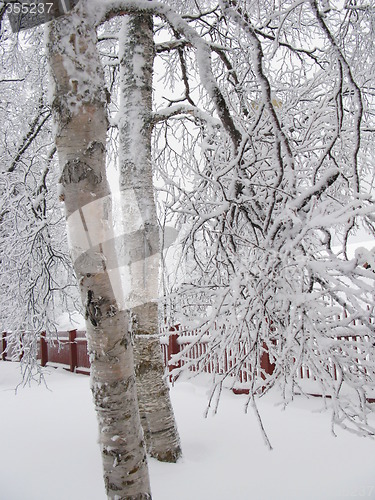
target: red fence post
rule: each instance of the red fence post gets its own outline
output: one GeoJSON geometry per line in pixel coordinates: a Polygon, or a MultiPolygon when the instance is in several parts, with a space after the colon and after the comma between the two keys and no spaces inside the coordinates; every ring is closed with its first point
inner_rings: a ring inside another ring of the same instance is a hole
{"type": "Polygon", "coordinates": [[[170,327],[170,332],[177,332],[175,333],[170,333],[169,335],[168,346],[168,356],[167,354],[169,372],[173,371],[176,368],[180,367],[180,362],[175,363],[170,365],[170,361],[172,356],[178,354],[180,351],[180,346],[178,342],[179,335],[178,332],[178,326],[174,327],[170,327]]]}
{"type": "Polygon", "coordinates": [[[7,340],[6,341],[7,334],[6,332],[2,332],[2,352],[1,357],[2,355],[2,360],[5,361],[7,356],[6,357],[7,340]]]}
{"type": "Polygon", "coordinates": [[[46,339],[46,333],[44,330],[41,334],[40,339],[40,348],[41,362],[41,366],[44,367],[45,367],[48,361],[48,345],[46,339]]]}
{"type": "Polygon", "coordinates": [[[69,336],[70,359],[70,371],[73,372],[76,370],[77,366],[77,362],[78,358],[77,353],[77,349],[76,336],[77,332],[76,330],[72,330],[68,332],[69,336]]]}
{"type": "MultiPolygon", "coordinates": [[[[260,362],[261,368],[265,373],[267,375],[272,375],[275,369],[275,363],[271,363],[270,360],[269,352],[268,347],[265,342],[264,344],[263,342],[263,353],[262,351],[260,362]]],[[[263,378],[265,378],[264,375],[263,378]]]]}
{"type": "MultiPolygon", "coordinates": [[[[263,351],[260,358],[260,366],[262,371],[261,375],[262,379],[266,379],[267,375],[270,376],[274,373],[275,368],[275,364],[270,362],[270,359],[268,347],[265,342],[264,344],[263,342],[263,351]]],[[[265,388],[266,387],[262,387],[262,392],[264,392],[265,388]]]]}

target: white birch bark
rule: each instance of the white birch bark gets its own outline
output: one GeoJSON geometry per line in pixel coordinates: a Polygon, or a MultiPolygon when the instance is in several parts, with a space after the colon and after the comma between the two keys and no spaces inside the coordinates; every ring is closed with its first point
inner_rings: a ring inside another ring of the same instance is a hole
{"type": "Polygon", "coordinates": [[[105,88],[102,71],[96,49],[96,33],[83,13],[66,16],[52,23],[48,35],[48,51],[52,78],[54,82],[53,110],[55,120],[56,142],[62,174],[61,181],[74,267],[79,283],[82,300],[86,308],[86,324],[91,366],[91,386],[99,423],[100,439],[104,470],[104,477],[108,499],[147,499],[151,498],[143,436],[138,410],[132,346],[128,325],[128,316],[119,306],[122,300],[115,282],[118,277],[111,220],[111,198],[105,170],[107,120],[105,88]]]}
{"type": "MultiPolygon", "coordinates": [[[[131,310],[135,343],[135,362],[139,407],[148,451],[151,456],[163,461],[175,462],[181,454],[180,444],[169,394],[169,389],[163,377],[164,370],[158,333],[158,305],[157,301],[160,259],[160,242],[153,188],[151,153],[152,113],[152,83],[154,51],[152,16],[136,14],[125,17],[120,40],[120,51],[121,91],[119,128],[120,140],[120,187],[122,191],[131,189],[136,198],[142,221],[141,229],[128,235],[123,239],[119,252],[120,261],[133,262],[130,266],[130,294],[126,299],[127,308],[131,310]]],[[[123,211],[124,225],[129,226],[131,214],[127,209],[123,211]]]]}

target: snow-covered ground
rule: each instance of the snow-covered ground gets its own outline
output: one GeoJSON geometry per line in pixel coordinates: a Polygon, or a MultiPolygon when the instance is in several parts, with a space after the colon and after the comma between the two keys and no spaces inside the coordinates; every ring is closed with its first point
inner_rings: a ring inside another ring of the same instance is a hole
{"type": "MultiPolygon", "coordinates": [[[[339,430],[337,439],[330,433],[330,414],[317,412],[323,403],[318,398],[310,401],[298,399],[285,411],[275,404],[277,400],[275,394],[263,398],[259,405],[263,419],[274,449],[270,451],[266,448],[253,412],[244,415],[245,396],[236,396],[228,391],[224,393],[218,415],[205,419],[203,415],[207,401],[204,379],[177,383],[172,390],[172,397],[182,442],[184,457],[176,464],[163,464],[150,459],[153,500],[331,500],[343,498],[362,498],[375,499],[375,442],[339,430]]],[[[49,367],[46,378],[50,390],[42,386],[20,388],[15,396],[14,388],[19,381],[19,367],[17,363],[0,362],[0,500],[105,500],[101,471],[100,455],[97,443],[97,427],[89,387],[89,378],[49,367]]]]}

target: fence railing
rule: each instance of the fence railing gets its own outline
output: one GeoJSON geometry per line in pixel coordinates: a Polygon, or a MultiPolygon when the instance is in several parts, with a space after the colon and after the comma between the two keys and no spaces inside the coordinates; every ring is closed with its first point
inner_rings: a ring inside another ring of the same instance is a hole
{"type": "MultiPolygon", "coordinates": [[[[61,331],[57,333],[57,340],[51,341],[47,340],[45,331],[41,334],[39,344],[38,355],[37,357],[40,361],[41,366],[45,366],[48,364],[60,364],[69,367],[70,371],[78,373],[89,374],[90,370],[90,363],[87,351],[87,345],[86,332],[81,330],[61,331]]],[[[23,356],[22,348],[16,352],[11,343],[8,342],[8,335],[6,331],[2,333],[1,359],[5,361],[7,360],[12,361],[20,360],[23,356]]]]}
{"type": "MultiPolygon", "coordinates": [[[[47,340],[45,331],[40,338],[37,358],[43,367],[49,364],[59,364],[73,372],[84,374],[90,374],[90,363],[87,348],[86,331],[75,330],[59,331],[56,336],[57,340],[47,340]]],[[[161,350],[164,364],[170,373],[190,360],[198,359],[207,353],[208,337],[200,336],[198,332],[190,331],[188,335],[182,333],[180,325],[170,327],[160,339],[161,350]],[[188,352],[188,356],[183,360],[173,361],[176,356],[188,345],[192,346],[188,352]]],[[[22,349],[15,351],[8,342],[8,333],[3,331],[2,335],[1,360],[18,361],[23,357],[22,349]]],[[[249,390],[241,385],[251,381],[248,368],[245,363],[240,372],[240,385],[232,389],[235,394],[247,394],[249,390]]],[[[273,366],[266,350],[261,357],[261,370],[265,373],[271,375],[273,371],[273,366]]],[[[236,361],[232,352],[228,351],[224,359],[224,363],[219,370],[224,373],[233,366],[236,361]]],[[[218,369],[213,361],[203,367],[203,371],[211,373],[218,369]]],[[[193,371],[199,370],[193,365],[189,368],[193,371]]]]}
{"type": "MultiPolygon", "coordinates": [[[[206,358],[210,339],[208,334],[203,335],[199,330],[184,331],[179,324],[169,328],[169,332],[165,335],[161,337],[161,346],[165,365],[171,371],[184,365],[189,364],[189,371],[202,371],[208,373],[216,373],[225,374],[232,370],[238,363],[238,352],[242,352],[240,347],[236,354],[232,349],[227,348],[219,360],[214,357],[206,358]],[[180,358],[178,355],[184,350],[184,356],[180,358]]],[[[248,394],[252,370],[249,362],[245,360],[241,362],[237,383],[232,387],[232,391],[236,394],[248,394]]],[[[263,378],[273,374],[275,365],[271,362],[268,350],[264,343],[260,357],[260,371],[263,378]]]]}
{"type": "MultiPolygon", "coordinates": [[[[238,344],[235,349],[225,348],[220,354],[220,359],[209,351],[210,347],[210,334],[203,335],[199,330],[185,331],[179,326],[174,326],[162,339],[161,343],[165,362],[170,371],[188,363],[190,371],[201,371],[212,373],[226,374],[232,371],[234,377],[228,376],[228,385],[235,394],[249,394],[252,383],[252,378],[255,372],[260,386],[258,390],[263,393],[266,387],[262,387],[262,381],[273,375],[275,371],[275,366],[265,343],[260,347],[259,366],[254,367],[245,354],[246,346],[238,344]],[[177,356],[183,351],[183,356],[177,356]]],[[[333,338],[338,343],[337,352],[343,359],[345,366],[337,366],[333,357],[328,356],[321,367],[331,379],[334,385],[340,383],[342,372],[349,371],[365,378],[373,372],[371,366],[374,355],[373,339],[367,335],[342,335],[333,338]],[[351,358],[353,363],[348,362],[351,358]]],[[[322,387],[315,377],[314,371],[307,360],[303,361],[293,358],[294,376],[303,392],[313,396],[322,396],[322,387]]],[[[375,391],[366,397],[368,402],[375,403],[375,391]]],[[[332,397],[325,392],[324,397],[332,397]]],[[[277,345],[276,340],[273,347],[277,345]]],[[[354,325],[358,322],[354,320],[354,325]]]]}
{"type": "MultiPolygon", "coordinates": [[[[238,362],[238,353],[240,349],[235,354],[231,349],[227,349],[219,362],[206,358],[209,341],[208,335],[202,335],[197,331],[184,332],[179,325],[165,329],[165,334],[160,337],[161,350],[164,363],[169,372],[189,362],[189,369],[193,371],[200,370],[209,373],[228,373],[238,362]],[[177,356],[185,349],[184,357],[177,356]],[[200,360],[204,360],[203,364],[198,366],[200,360]]],[[[48,364],[59,364],[73,372],[84,374],[90,374],[90,363],[87,348],[86,332],[82,330],[71,330],[57,333],[57,340],[47,340],[45,332],[41,335],[39,345],[38,358],[42,367],[48,364]]],[[[236,384],[231,388],[235,394],[248,394],[251,381],[252,368],[248,361],[243,361],[238,372],[236,384]]],[[[4,331],[1,337],[0,356],[1,360],[18,361],[22,356],[22,350],[12,350],[12,344],[8,342],[8,334],[4,331]]],[[[260,371],[263,377],[272,376],[275,366],[271,361],[268,351],[264,344],[260,358],[260,371]]],[[[302,365],[298,367],[297,378],[301,381],[311,381],[315,380],[308,365],[302,365]]],[[[337,380],[337,368],[332,360],[328,368],[333,375],[334,380],[337,380]]],[[[354,335],[353,337],[344,338],[352,343],[356,343],[357,339],[354,335]]],[[[370,400],[375,403],[375,398],[370,400]]]]}

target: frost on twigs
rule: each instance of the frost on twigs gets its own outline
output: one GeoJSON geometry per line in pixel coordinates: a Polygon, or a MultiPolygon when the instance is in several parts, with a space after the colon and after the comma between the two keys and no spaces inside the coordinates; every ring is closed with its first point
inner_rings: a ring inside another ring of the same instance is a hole
{"type": "MultiPolygon", "coordinates": [[[[375,274],[370,266],[373,258],[360,251],[353,257],[350,253],[350,242],[359,231],[374,242],[372,158],[373,138],[372,100],[358,55],[370,62],[375,48],[365,35],[372,21],[363,11],[355,21],[341,8],[317,8],[317,2],[283,3],[271,16],[265,4],[260,3],[254,11],[245,2],[221,1],[215,13],[224,20],[211,25],[210,43],[224,45],[230,39],[230,49],[216,52],[217,59],[202,58],[208,47],[198,46],[191,31],[183,32],[197,50],[197,61],[184,49],[180,59],[186,99],[193,98],[195,107],[213,110],[222,121],[219,129],[203,119],[191,125],[160,121],[156,126],[158,142],[158,167],[168,201],[164,218],[176,218],[184,232],[173,279],[170,273],[165,275],[168,291],[164,303],[174,325],[180,323],[180,353],[172,358],[176,371],[207,372],[212,374],[213,396],[210,405],[215,410],[223,386],[249,394],[249,403],[271,390],[279,391],[285,404],[297,395],[319,394],[325,398],[337,424],[361,434],[373,435],[373,399],[375,394],[374,305],[375,274]],[[188,93],[191,72],[201,79],[199,91],[188,93]],[[174,152],[168,147],[173,138],[181,142],[174,152]],[[235,142],[236,131],[241,131],[241,141],[235,142]],[[218,111],[222,97],[227,106],[218,111]]],[[[202,32],[211,14],[198,13],[190,27],[202,32]]]]}

